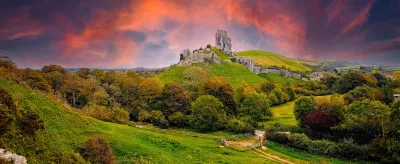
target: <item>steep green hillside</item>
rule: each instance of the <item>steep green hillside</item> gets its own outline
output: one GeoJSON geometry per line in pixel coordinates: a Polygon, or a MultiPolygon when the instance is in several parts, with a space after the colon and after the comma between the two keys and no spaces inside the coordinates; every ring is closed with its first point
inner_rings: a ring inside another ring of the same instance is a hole
{"type": "MultiPolygon", "coordinates": [[[[125,125],[110,123],[97,120],[69,110],[62,105],[37,92],[30,89],[5,80],[0,80],[0,86],[12,94],[20,107],[29,108],[35,110],[44,121],[45,125],[45,130],[37,132],[38,138],[36,142],[41,146],[65,152],[77,152],[79,147],[89,136],[100,135],[107,137],[111,145],[116,156],[117,163],[132,163],[132,157],[140,155],[154,163],[209,163],[213,162],[218,163],[263,163],[269,162],[250,152],[238,152],[228,148],[217,148],[220,144],[219,137],[215,136],[188,132],[179,134],[172,131],[165,131],[136,128],[125,125]]],[[[50,161],[37,161],[34,154],[28,153],[33,150],[26,150],[20,141],[13,143],[8,143],[14,145],[12,151],[27,156],[29,161],[36,163],[45,163],[50,161]]]]}
{"type": "Polygon", "coordinates": [[[282,76],[282,75],[275,73],[261,73],[263,74],[258,74],[258,76],[263,78],[270,82],[277,84],[285,84],[289,83],[290,84],[294,84],[302,82],[303,81],[298,79],[292,78],[287,78],[282,76]]]}
{"type": "MultiPolygon", "coordinates": [[[[225,78],[229,84],[230,84],[235,88],[239,86],[241,82],[246,82],[250,84],[256,84],[265,81],[264,79],[258,76],[247,69],[243,66],[237,63],[227,62],[229,58],[218,50],[214,48],[212,48],[214,52],[216,52],[222,63],[220,65],[213,63],[202,63],[192,64],[195,66],[200,67],[207,71],[212,76],[220,76],[225,78]]],[[[165,83],[174,82],[182,83],[184,80],[184,74],[185,70],[193,66],[191,66],[175,66],[166,71],[163,72],[156,76],[165,83]]]]}
{"type": "Polygon", "coordinates": [[[311,71],[311,69],[305,66],[297,61],[290,59],[280,55],[269,52],[258,50],[252,50],[248,51],[244,51],[235,53],[239,56],[245,56],[254,59],[255,63],[258,65],[267,67],[277,65],[275,66],[281,67],[285,67],[291,70],[304,72],[309,71],[311,71]]]}

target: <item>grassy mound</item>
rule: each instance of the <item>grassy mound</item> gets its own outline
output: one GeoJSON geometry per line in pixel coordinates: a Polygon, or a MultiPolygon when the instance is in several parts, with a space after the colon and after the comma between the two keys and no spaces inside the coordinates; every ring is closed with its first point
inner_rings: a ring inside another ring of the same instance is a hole
{"type": "MultiPolygon", "coordinates": [[[[246,82],[250,84],[255,84],[260,83],[265,81],[264,79],[258,76],[243,66],[237,63],[228,62],[229,58],[217,49],[213,47],[212,49],[218,56],[221,61],[220,65],[213,63],[202,63],[192,64],[195,66],[200,67],[207,71],[212,76],[220,76],[225,78],[229,84],[231,84],[235,88],[239,87],[241,82],[246,82]]],[[[156,76],[165,83],[176,82],[180,83],[184,82],[184,74],[185,70],[193,66],[191,66],[175,66],[166,71],[163,72],[156,76]]]]}
{"type": "Polygon", "coordinates": [[[245,56],[254,59],[255,63],[258,65],[266,67],[273,66],[275,65],[279,67],[285,67],[289,69],[294,71],[298,71],[302,72],[311,71],[311,69],[307,67],[295,60],[290,59],[280,55],[269,52],[258,50],[252,50],[248,51],[244,51],[235,53],[239,56],[245,56]]]}
{"type": "MultiPolygon", "coordinates": [[[[135,128],[130,126],[105,122],[97,120],[69,110],[62,105],[42,94],[20,85],[4,80],[0,80],[0,86],[12,94],[17,103],[20,107],[33,109],[44,121],[45,129],[37,133],[37,138],[36,142],[41,146],[50,148],[58,151],[76,153],[78,152],[78,148],[89,136],[100,135],[106,137],[110,143],[112,147],[118,163],[132,163],[134,156],[140,156],[154,163],[247,163],[262,163],[266,161],[250,152],[238,152],[228,148],[217,148],[220,144],[219,137],[211,135],[188,132],[178,134],[171,130],[147,129],[135,128]]],[[[25,150],[24,145],[18,141],[14,143],[9,143],[19,148],[11,150],[19,154],[27,156],[30,163],[45,163],[50,161],[41,161],[28,152],[32,150],[25,150]]]]}

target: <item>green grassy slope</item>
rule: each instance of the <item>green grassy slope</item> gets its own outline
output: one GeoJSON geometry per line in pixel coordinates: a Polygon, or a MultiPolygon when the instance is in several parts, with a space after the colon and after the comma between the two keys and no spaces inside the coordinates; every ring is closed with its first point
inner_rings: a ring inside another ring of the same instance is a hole
{"type": "MultiPolygon", "coordinates": [[[[117,163],[132,163],[132,157],[134,154],[143,156],[155,163],[226,163],[270,163],[250,152],[239,152],[226,148],[217,148],[220,144],[218,137],[203,134],[191,133],[183,133],[178,135],[171,131],[160,132],[156,130],[135,128],[125,125],[110,123],[97,120],[66,109],[63,105],[55,102],[43,95],[30,89],[5,80],[0,80],[0,87],[5,89],[13,95],[19,106],[34,109],[44,121],[45,125],[45,129],[37,133],[38,138],[36,142],[40,145],[65,152],[77,152],[78,147],[90,136],[97,135],[101,135],[107,137],[111,145],[116,156],[117,163]]],[[[22,149],[11,151],[28,156],[28,162],[32,157],[22,150],[25,145],[20,145],[17,141],[16,145],[22,149]]],[[[38,161],[39,164],[46,161],[38,161]]]]}
{"type": "Polygon", "coordinates": [[[275,73],[261,73],[263,74],[258,74],[258,76],[265,79],[270,82],[277,84],[288,84],[286,83],[292,84],[299,83],[303,81],[298,79],[292,78],[288,78],[284,77],[279,74],[275,73]]]}
{"type": "Polygon", "coordinates": [[[258,65],[267,67],[277,65],[275,66],[283,67],[283,66],[291,70],[304,72],[309,71],[311,71],[311,69],[305,66],[297,61],[290,59],[280,55],[269,52],[258,50],[252,50],[248,51],[244,51],[235,53],[239,56],[245,56],[254,59],[255,63],[258,65]]]}
{"type": "Polygon", "coordinates": [[[267,118],[262,122],[258,123],[266,128],[275,126],[276,123],[279,123],[284,129],[289,130],[297,127],[297,122],[294,115],[293,111],[294,107],[294,101],[292,101],[281,105],[272,107],[271,109],[274,115],[272,118],[267,118]]]}
{"type": "MultiPolygon", "coordinates": [[[[195,66],[200,67],[209,72],[211,76],[220,76],[225,78],[229,84],[231,84],[235,89],[239,86],[242,81],[251,84],[255,84],[260,83],[265,81],[264,79],[258,76],[247,69],[243,66],[237,63],[223,61],[229,59],[226,55],[222,54],[218,49],[212,48],[213,50],[218,56],[222,63],[220,65],[213,63],[198,63],[192,65],[195,66]]],[[[156,76],[164,83],[175,82],[182,83],[184,80],[183,74],[185,70],[192,66],[175,66],[166,71],[163,72],[156,76]]]]}

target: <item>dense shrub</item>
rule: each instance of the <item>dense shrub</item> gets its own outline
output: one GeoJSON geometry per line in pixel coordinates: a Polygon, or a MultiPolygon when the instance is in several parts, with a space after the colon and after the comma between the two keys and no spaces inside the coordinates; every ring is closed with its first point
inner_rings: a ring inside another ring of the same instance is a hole
{"type": "Polygon", "coordinates": [[[335,146],[335,143],[330,141],[324,140],[313,140],[312,143],[311,141],[308,149],[308,152],[316,154],[321,154],[325,155],[328,154],[328,151],[330,147],[335,146]]]}
{"type": "Polygon", "coordinates": [[[102,106],[91,104],[82,109],[83,112],[88,115],[94,118],[105,121],[111,121],[111,119],[112,111],[106,107],[104,106],[102,106]]]}
{"type": "Polygon", "coordinates": [[[105,138],[101,137],[90,137],[88,141],[81,146],[80,151],[80,152],[84,158],[88,161],[92,163],[99,164],[113,164],[114,162],[114,157],[111,146],[109,144],[105,138]]]}
{"type": "Polygon", "coordinates": [[[14,101],[11,95],[5,90],[1,88],[0,89],[0,104],[2,104],[6,106],[10,112],[11,114],[15,115],[17,113],[17,109],[14,101]]]}
{"type": "Polygon", "coordinates": [[[183,127],[187,125],[188,124],[188,120],[187,115],[186,117],[183,113],[179,112],[176,112],[171,115],[169,116],[168,117],[169,124],[179,127],[183,127]]]}
{"type": "Polygon", "coordinates": [[[327,149],[327,153],[334,157],[348,159],[356,160],[359,159],[359,160],[366,159],[368,156],[368,148],[365,146],[360,146],[354,143],[353,140],[343,140],[330,147],[327,149]]]}
{"type": "Polygon", "coordinates": [[[331,127],[335,126],[337,123],[336,119],[328,112],[326,111],[317,111],[307,115],[304,120],[304,124],[310,127],[311,129],[323,132],[327,132],[329,131],[331,127]]]}
{"type": "Polygon", "coordinates": [[[121,123],[127,123],[125,122],[129,121],[129,112],[128,112],[123,109],[116,107],[112,108],[112,110],[111,118],[114,122],[121,123]]]}
{"type": "Polygon", "coordinates": [[[267,135],[267,139],[277,142],[281,144],[288,144],[289,141],[288,136],[288,135],[283,133],[269,132],[267,135]]]}
{"type": "Polygon", "coordinates": [[[6,105],[4,105],[0,103],[0,121],[1,119],[0,124],[0,135],[4,133],[8,130],[11,125],[12,121],[13,121],[14,117],[11,112],[6,105]]]}
{"type": "Polygon", "coordinates": [[[224,125],[226,121],[226,114],[224,110],[224,105],[216,98],[212,96],[208,95],[204,96],[200,96],[196,101],[192,103],[192,114],[190,120],[190,126],[194,129],[201,131],[214,131],[219,130],[224,128],[224,125]]]}
{"type": "Polygon", "coordinates": [[[302,122],[306,116],[310,113],[314,112],[316,110],[313,98],[309,97],[301,97],[295,101],[294,114],[296,118],[296,120],[300,122],[301,125],[302,123],[302,122]]]}
{"type": "Polygon", "coordinates": [[[226,127],[227,130],[234,133],[242,133],[240,134],[247,133],[253,133],[255,129],[248,123],[237,119],[230,119],[227,124],[226,127]]]}
{"type": "Polygon", "coordinates": [[[288,144],[293,147],[303,150],[306,150],[306,152],[309,148],[309,144],[310,146],[311,140],[304,134],[292,134],[288,136],[288,142],[289,140],[288,144]]]}
{"type": "Polygon", "coordinates": [[[149,113],[150,117],[149,118],[150,121],[153,125],[158,126],[162,128],[167,128],[169,125],[168,121],[165,118],[162,112],[158,110],[154,110],[149,113]]]}
{"type": "Polygon", "coordinates": [[[138,121],[143,122],[151,121],[148,119],[150,118],[150,114],[146,111],[145,110],[141,110],[138,115],[138,121]]]}
{"type": "Polygon", "coordinates": [[[21,129],[24,133],[32,135],[36,133],[35,132],[39,130],[44,129],[44,122],[40,118],[34,111],[30,110],[29,112],[25,113],[21,119],[19,121],[20,127],[21,129]]]}
{"type": "MultiPolygon", "coordinates": [[[[269,102],[267,98],[264,94],[260,94],[255,92],[251,92],[253,93],[248,94],[244,100],[241,104],[240,107],[238,111],[238,115],[242,117],[248,116],[256,122],[260,121],[262,119],[266,116],[272,116],[272,112],[270,108],[269,102]]],[[[254,125],[252,126],[256,126],[258,125],[254,125]]]]}

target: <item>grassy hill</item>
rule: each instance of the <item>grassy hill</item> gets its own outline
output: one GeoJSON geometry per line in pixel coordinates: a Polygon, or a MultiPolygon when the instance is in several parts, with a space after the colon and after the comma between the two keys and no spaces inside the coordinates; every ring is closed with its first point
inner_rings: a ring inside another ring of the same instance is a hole
{"type": "MultiPolygon", "coordinates": [[[[112,147],[118,163],[132,163],[132,159],[134,155],[139,155],[155,163],[227,163],[265,163],[265,160],[250,152],[239,152],[226,148],[217,148],[220,144],[218,136],[209,135],[190,132],[180,133],[168,130],[165,131],[136,128],[130,126],[105,122],[97,120],[67,109],[62,105],[37,92],[23,86],[4,80],[0,80],[0,87],[11,93],[21,108],[30,108],[36,111],[45,124],[45,129],[37,133],[37,144],[55,150],[65,152],[77,153],[80,145],[87,140],[88,136],[98,135],[105,136],[109,141],[112,147]]],[[[29,163],[44,163],[50,161],[42,161],[36,158],[36,155],[29,150],[18,140],[9,142],[10,150],[17,153],[28,157],[29,163]]]]}
{"type": "Polygon", "coordinates": [[[228,57],[215,48],[213,46],[213,50],[218,56],[221,61],[220,65],[213,63],[201,63],[193,64],[193,66],[177,66],[173,67],[168,70],[161,73],[156,76],[165,83],[174,82],[182,83],[185,80],[183,75],[186,69],[194,66],[203,68],[205,70],[212,76],[220,76],[225,78],[229,84],[230,84],[235,88],[239,86],[241,82],[246,82],[250,84],[255,84],[260,83],[266,80],[262,78],[253,73],[243,66],[237,63],[228,62],[228,57]]]}
{"type": "Polygon", "coordinates": [[[277,66],[281,67],[285,67],[291,70],[304,72],[309,71],[311,71],[311,69],[307,67],[295,60],[290,59],[280,55],[269,52],[258,50],[252,50],[248,51],[244,51],[235,53],[239,56],[245,56],[254,59],[255,63],[258,65],[267,67],[276,65],[277,66]]]}

